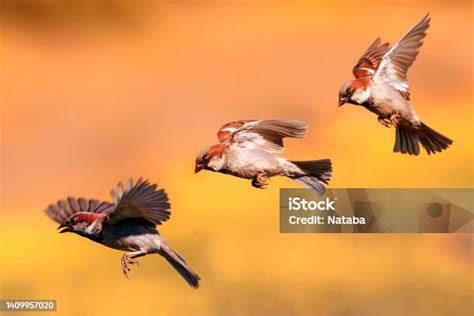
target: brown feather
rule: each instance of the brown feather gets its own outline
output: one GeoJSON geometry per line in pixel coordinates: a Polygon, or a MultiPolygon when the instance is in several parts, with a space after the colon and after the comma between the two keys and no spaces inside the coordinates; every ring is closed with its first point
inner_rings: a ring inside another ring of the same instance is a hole
{"type": "Polygon", "coordinates": [[[355,65],[353,69],[353,73],[356,79],[363,78],[370,78],[374,75],[376,71],[379,66],[382,59],[389,49],[389,43],[385,43],[381,44],[380,38],[377,38],[360,58],[356,65],[355,65]]]}
{"type": "Polygon", "coordinates": [[[102,202],[93,199],[89,200],[82,198],[77,199],[69,196],[66,200],[60,200],[55,204],[51,204],[45,209],[45,213],[52,219],[59,223],[62,223],[66,220],[72,215],[78,213],[103,214],[110,212],[115,208],[115,205],[111,203],[103,201],[102,202]]]}
{"type": "Polygon", "coordinates": [[[253,122],[255,121],[253,120],[238,120],[240,121],[235,121],[227,123],[220,128],[217,134],[219,142],[223,142],[232,138],[232,135],[238,130],[243,127],[246,123],[253,122]]]}

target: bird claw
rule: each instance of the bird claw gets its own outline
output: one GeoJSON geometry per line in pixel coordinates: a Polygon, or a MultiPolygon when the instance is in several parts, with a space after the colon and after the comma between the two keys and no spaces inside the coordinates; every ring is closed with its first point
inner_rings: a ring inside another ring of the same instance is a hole
{"type": "Polygon", "coordinates": [[[378,117],[378,122],[382,125],[388,128],[389,128],[393,125],[392,124],[391,120],[386,118],[378,117]]]}
{"type": "Polygon", "coordinates": [[[126,278],[129,279],[128,273],[130,270],[130,268],[128,267],[126,262],[122,259],[122,270],[126,278]]]}
{"type": "Polygon", "coordinates": [[[399,113],[395,112],[394,111],[390,117],[391,124],[395,127],[397,127],[399,125],[401,116],[399,113]]]}
{"type": "Polygon", "coordinates": [[[268,184],[269,184],[269,180],[268,176],[264,173],[259,173],[252,181],[252,186],[257,187],[255,188],[263,189],[267,188],[268,184]]]}
{"type": "Polygon", "coordinates": [[[122,257],[121,261],[122,265],[122,270],[126,278],[129,279],[128,272],[132,271],[131,270],[128,265],[130,265],[139,266],[139,262],[137,260],[130,257],[126,254],[125,253],[122,257]]]}
{"type": "Polygon", "coordinates": [[[130,259],[127,263],[135,266],[139,266],[139,262],[135,259],[129,258],[130,259]]]}

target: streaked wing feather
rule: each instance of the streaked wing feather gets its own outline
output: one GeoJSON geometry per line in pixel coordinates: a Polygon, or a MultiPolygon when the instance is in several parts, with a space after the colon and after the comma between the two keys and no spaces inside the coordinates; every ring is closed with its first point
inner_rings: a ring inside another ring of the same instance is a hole
{"type": "Polygon", "coordinates": [[[87,199],[81,198],[77,199],[73,197],[69,197],[65,200],[60,200],[54,204],[50,204],[45,210],[45,212],[50,218],[59,223],[62,223],[72,215],[79,212],[100,213],[109,213],[114,209],[115,205],[111,203],[103,201],[102,202],[94,199],[87,199]]]}
{"type": "Polygon", "coordinates": [[[381,62],[383,57],[389,49],[389,43],[385,43],[381,44],[381,39],[377,38],[369,47],[359,59],[357,63],[353,68],[353,73],[356,79],[365,78],[371,78],[375,73],[381,62]]]}
{"type": "Polygon", "coordinates": [[[397,44],[393,46],[383,58],[379,68],[374,77],[374,81],[378,80],[382,80],[400,93],[405,99],[410,100],[410,95],[409,86],[407,76],[408,69],[413,63],[419,53],[419,48],[423,45],[423,40],[426,36],[426,32],[430,25],[431,18],[428,13],[424,18],[403,37],[397,44]]]}
{"type": "Polygon", "coordinates": [[[272,120],[249,121],[233,132],[232,136],[228,140],[235,143],[241,143],[242,145],[247,147],[251,145],[272,153],[282,152],[284,148],[283,138],[287,137],[300,138],[304,137],[307,133],[308,126],[302,122],[294,120],[284,120],[270,119],[272,120]]]}
{"type": "Polygon", "coordinates": [[[141,218],[155,225],[158,225],[166,221],[170,218],[170,204],[167,195],[163,189],[158,189],[157,184],[151,184],[146,180],[139,179],[135,184],[131,179],[125,187],[121,182],[117,187],[117,191],[112,193],[116,206],[116,208],[109,215],[108,223],[118,222],[125,219],[132,218],[141,218]]]}
{"type": "Polygon", "coordinates": [[[219,142],[223,142],[226,141],[231,140],[234,134],[241,129],[244,125],[248,125],[257,121],[253,120],[238,120],[240,121],[236,121],[230,122],[222,126],[219,130],[217,134],[217,135],[219,142]]]}

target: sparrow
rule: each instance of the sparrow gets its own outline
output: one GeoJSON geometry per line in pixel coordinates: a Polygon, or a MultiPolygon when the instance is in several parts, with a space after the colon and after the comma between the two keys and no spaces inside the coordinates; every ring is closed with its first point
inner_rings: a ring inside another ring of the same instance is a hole
{"type": "Polygon", "coordinates": [[[395,126],[396,130],[396,138],[393,151],[411,155],[420,155],[420,143],[429,155],[446,150],[453,141],[449,138],[432,129],[420,120],[410,102],[410,92],[407,77],[407,71],[415,60],[423,43],[431,18],[428,14],[396,44],[390,48],[388,43],[382,43],[378,37],[361,57],[353,69],[354,80],[350,80],[344,83],[339,92],[339,108],[346,103],[361,106],[378,115],[378,122],[387,127],[395,126]]]}
{"type": "Polygon", "coordinates": [[[111,191],[113,202],[109,202],[90,199],[69,197],[54,204],[49,205],[45,210],[46,214],[52,219],[60,224],[58,229],[62,229],[59,233],[71,232],[113,249],[126,251],[121,260],[123,274],[128,278],[129,265],[138,265],[136,258],[155,253],[163,256],[180,275],[194,288],[198,288],[200,278],[187,264],[183,257],[167,245],[164,238],[160,235],[155,226],[161,224],[171,218],[169,198],[163,189],[140,178],[136,183],[130,179],[126,185],[119,183],[116,191],[111,191]]]}
{"type": "Polygon", "coordinates": [[[331,177],[332,168],[331,161],[327,159],[308,161],[290,161],[277,155],[284,151],[283,138],[287,137],[300,138],[306,136],[308,127],[305,123],[293,120],[286,120],[271,119],[267,120],[241,120],[228,123],[221,127],[217,134],[219,143],[205,148],[197,155],[195,166],[195,174],[203,169],[252,180],[252,186],[263,189],[268,186],[270,177],[279,176],[288,177],[319,194],[322,195],[331,177]]]}

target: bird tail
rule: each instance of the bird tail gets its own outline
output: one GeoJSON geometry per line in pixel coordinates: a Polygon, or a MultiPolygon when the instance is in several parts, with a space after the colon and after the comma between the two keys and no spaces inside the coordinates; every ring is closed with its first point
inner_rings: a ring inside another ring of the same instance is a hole
{"type": "Polygon", "coordinates": [[[303,161],[290,161],[303,171],[305,172],[305,175],[300,177],[293,177],[294,180],[304,186],[312,190],[319,195],[321,195],[325,192],[325,188],[324,184],[328,184],[330,180],[332,171],[332,165],[331,160],[327,159],[321,159],[323,160],[303,161]]]}
{"type": "Polygon", "coordinates": [[[412,128],[400,125],[396,129],[396,139],[394,147],[394,152],[401,152],[402,154],[419,155],[420,151],[420,143],[429,155],[438,152],[440,152],[448,148],[453,141],[447,137],[435,131],[423,123],[421,123],[421,126],[417,129],[412,128]]]}
{"type": "Polygon", "coordinates": [[[199,287],[200,278],[187,264],[182,256],[181,256],[175,251],[166,245],[162,243],[160,253],[172,266],[188,283],[192,287],[196,289],[199,287]]]}

